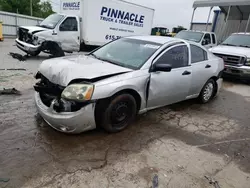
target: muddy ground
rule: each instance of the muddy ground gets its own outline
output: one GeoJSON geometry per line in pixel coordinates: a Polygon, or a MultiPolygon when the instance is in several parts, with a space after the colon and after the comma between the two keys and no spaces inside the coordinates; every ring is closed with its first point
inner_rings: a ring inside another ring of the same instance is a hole
{"type": "Polygon", "coordinates": [[[4,87],[15,87],[23,93],[19,96],[0,96],[0,187],[13,188],[25,187],[30,188],[70,188],[92,188],[125,187],[129,188],[138,187],[144,188],[152,187],[152,180],[154,176],[158,177],[159,188],[212,188],[216,186],[209,183],[205,176],[216,180],[221,188],[250,188],[250,87],[243,83],[225,81],[223,88],[219,96],[209,104],[201,105],[194,100],[184,102],[152,111],[138,117],[136,122],[123,132],[115,134],[109,134],[100,129],[78,135],[66,135],[53,130],[37,114],[33,99],[33,91],[32,86],[35,82],[33,77],[38,66],[48,55],[42,54],[37,58],[31,58],[24,62],[19,62],[6,54],[11,51],[19,52],[14,45],[14,40],[6,40],[0,43],[0,89],[4,87]],[[27,71],[11,71],[1,70],[9,68],[25,68],[27,71]]]}

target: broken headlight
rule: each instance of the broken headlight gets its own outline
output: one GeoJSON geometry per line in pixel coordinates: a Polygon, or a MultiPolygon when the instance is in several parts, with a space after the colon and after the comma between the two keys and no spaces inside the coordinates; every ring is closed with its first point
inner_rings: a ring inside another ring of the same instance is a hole
{"type": "Polygon", "coordinates": [[[62,98],[70,100],[79,101],[81,102],[91,100],[94,89],[94,87],[93,85],[85,84],[72,84],[65,88],[61,95],[62,98]]]}

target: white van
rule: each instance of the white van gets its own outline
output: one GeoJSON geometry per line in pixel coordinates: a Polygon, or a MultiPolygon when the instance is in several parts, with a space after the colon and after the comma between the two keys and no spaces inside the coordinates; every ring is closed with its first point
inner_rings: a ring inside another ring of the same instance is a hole
{"type": "Polygon", "coordinates": [[[80,45],[90,45],[99,46],[111,41],[125,36],[142,35],[150,35],[153,22],[154,9],[119,0],[61,0],[61,9],[60,13],[51,15],[37,26],[23,26],[19,28],[19,34],[16,40],[17,47],[29,54],[36,56],[42,51],[58,56],[64,55],[64,52],[72,52],[80,50],[80,45]]]}

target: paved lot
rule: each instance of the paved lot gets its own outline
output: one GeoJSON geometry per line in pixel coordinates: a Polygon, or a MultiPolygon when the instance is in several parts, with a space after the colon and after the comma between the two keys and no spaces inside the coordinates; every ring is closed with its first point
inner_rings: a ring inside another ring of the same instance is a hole
{"type": "Polygon", "coordinates": [[[139,117],[135,123],[126,130],[117,134],[108,134],[101,130],[97,130],[77,135],[67,135],[54,131],[37,115],[33,100],[33,91],[32,86],[35,82],[33,76],[38,66],[49,55],[43,54],[37,58],[31,58],[24,62],[19,62],[6,54],[10,51],[20,53],[13,44],[13,40],[6,40],[0,43],[0,69],[11,68],[26,68],[26,71],[12,71],[0,70],[0,87],[15,87],[23,92],[21,96],[0,96],[0,187],[26,187],[30,188],[51,187],[55,188],[110,187],[152,187],[152,179],[156,174],[159,179],[159,188],[215,188],[204,176],[210,177],[217,181],[221,188],[249,188],[250,182],[250,115],[250,87],[241,83],[231,82],[224,82],[224,87],[219,96],[209,104],[201,105],[192,100],[156,110],[139,117]],[[8,182],[1,182],[2,178],[7,178],[8,182]]]}

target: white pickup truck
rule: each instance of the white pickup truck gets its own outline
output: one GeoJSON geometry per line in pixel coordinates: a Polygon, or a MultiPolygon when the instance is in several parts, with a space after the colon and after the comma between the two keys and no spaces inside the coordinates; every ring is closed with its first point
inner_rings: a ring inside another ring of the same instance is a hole
{"type": "Polygon", "coordinates": [[[174,37],[178,38],[191,41],[198,43],[203,46],[207,48],[210,48],[218,45],[217,39],[216,34],[212,32],[203,31],[187,30],[183,30],[181,31],[174,37]]]}
{"type": "Polygon", "coordinates": [[[211,52],[217,56],[221,57],[224,60],[225,64],[225,68],[223,76],[225,77],[229,77],[238,78],[245,80],[250,81],[250,33],[234,33],[218,46],[210,49],[211,52]]]}
{"type": "Polygon", "coordinates": [[[140,35],[150,35],[153,22],[154,9],[119,0],[61,0],[61,13],[51,15],[41,22],[39,26],[23,26],[19,28],[18,35],[16,42],[17,47],[29,54],[35,56],[39,54],[42,51],[49,53],[55,56],[63,56],[65,52],[75,52],[80,51],[80,45],[85,46],[85,45],[100,46],[108,42],[125,36],[140,35]]]}

